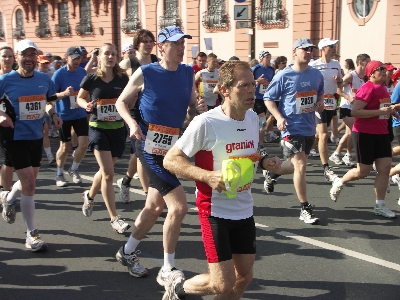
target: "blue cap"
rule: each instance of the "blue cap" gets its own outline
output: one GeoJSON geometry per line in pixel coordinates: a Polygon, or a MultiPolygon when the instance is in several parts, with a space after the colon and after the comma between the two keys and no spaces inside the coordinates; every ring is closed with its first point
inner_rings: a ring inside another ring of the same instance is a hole
{"type": "Polygon", "coordinates": [[[158,37],[158,42],[161,43],[165,42],[166,40],[169,41],[173,41],[171,42],[177,41],[182,38],[185,38],[192,39],[192,36],[184,34],[180,28],[175,26],[169,26],[164,28],[159,32],[158,37]]]}

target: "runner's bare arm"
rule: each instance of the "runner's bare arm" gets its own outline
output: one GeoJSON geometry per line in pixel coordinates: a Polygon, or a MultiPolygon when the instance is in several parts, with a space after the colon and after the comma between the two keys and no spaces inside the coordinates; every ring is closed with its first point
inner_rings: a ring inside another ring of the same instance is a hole
{"type": "Polygon", "coordinates": [[[285,126],[288,124],[279,111],[275,103],[275,101],[265,100],[264,101],[264,102],[269,112],[274,116],[277,121],[277,128],[280,130],[284,130],[285,126]]]}
{"type": "Polygon", "coordinates": [[[324,109],[324,96],[325,95],[321,94],[317,96],[317,102],[315,104],[317,113],[318,112],[322,112],[324,109]]]}
{"type": "Polygon", "coordinates": [[[129,59],[126,59],[122,60],[119,64],[119,65],[124,71],[125,69],[126,74],[130,77],[132,76],[132,71],[131,64],[129,59]]]}
{"type": "Polygon", "coordinates": [[[89,92],[81,88],[78,93],[77,98],[77,103],[80,107],[84,109],[88,112],[92,112],[94,104],[94,100],[90,101],[89,92]]]}
{"type": "Polygon", "coordinates": [[[137,123],[132,117],[129,110],[129,107],[133,107],[136,102],[138,93],[143,90],[144,86],[144,82],[143,75],[141,68],[138,68],[133,74],[130,79],[128,83],[117,100],[115,105],[118,112],[130,128],[130,137],[141,140],[144,139],[143,133],[137,123]]]}
{"type": "Polygon", "coordinates": [[[45,109],[47,114],[50,116],[53,123],[54,128],[56,129],[60,128],[63,122],[59,117],[55,110],[52,102],[48,102],[45,109]]]}
{"type": "Polygon", "coordinates": [[[222,175],[221,171],[211,171],[205,170],[194,165],[190,163],[185,153],[175,145],[167,152],[167,153],[163,161],[163,164],[166,169],[178,176],[183,177],[187,179],[203,182],[207,184],[213,189],[217,190],[219,192],[226,190],[225,184],[222,180],[222,175]]]}

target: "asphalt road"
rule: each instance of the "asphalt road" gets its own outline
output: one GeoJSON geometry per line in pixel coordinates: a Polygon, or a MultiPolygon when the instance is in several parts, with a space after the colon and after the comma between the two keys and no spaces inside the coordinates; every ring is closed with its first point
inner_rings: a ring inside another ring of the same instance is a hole
{"type": "MultiPolygon", "coordinates": [[[[254,215],[257,225],[257,255],[254,267],[254,278],[242,299],[372,299],[399,300],[400,293],[399,219],[387,219],[373,215],[374,197],[373,186],[374,172],[367,178],[345,186],[337,203],[330,201],[329,194],[330,184],[324,181],[319,158],[310,158],[307,170],[307,189],[309,202],[316,206],[315,213],[321,220],[320,225],[307,225],[298,219],[300,208],[294,189],[291,175],[282,177],[275,187],[275,193],[268,195],[264,192],[261,171],[255,180],[252,189],[255,201],[254,215]]],[[[19,209],[16,222],[11,225],[0,220],[0,300],[29,299],[83,299],[87,300],[118,299],[162,299],[163,289],[154,281],[163,259],[162,236],[164,213],[139,247],[141,251],[140,262],[150,271],[147,278],[132,278],[125,268],[116,261],[114,256],[119,247],[125,243],[129,234],[121,235],[112,231],[106,209],[100,193],[95,199],[96,203],[92,217],[86,219],[81,212],[82,200],[81,193],[90,186],[92,177],[98,168],[93,153],[89,153],[79,169],[85,180],[80,186],[72,183],[67,188],[56,188],[54,179],[55,170],[44,162],[37,181],[36,204],[36,225],[49,246],[48,251],[41,253],[32,253],[24,248],[25,227],[19,209]]],[[[194,182],[182,180],[191,210],[185,218],[176,252],[177,266],[185,271],[187,277],[207,271],[207,267],[195,208],[194,182]]],[[[117,203],[117,208],[123,218],[132,223],[144,204],[144,196],[140,189],[138,181],[133,180],[130,204],[117,203]]],[[[397,187],[392,184],[391,193],[387,195],[386,204],[399,215],[400,207],[397,203],[400,193],[397,187]]],[[[117,162],[115,181],[124,175],[129,152],[127,148],[126,155],[117,162]]],[[[280,154],[279,144],[268,144],[269,154],[280,154]]],[[[335,169],[336,173],[343,175],[347,169],[343,167],[335,169]]],[[[52,146],[54,153],[59,142],[52,138],[52,146]]],[[[188,299],[213,299],[209,297],[188,297],[188,299]]],[[[72,160],[69,156],[66,169],[72,160]]],[[[394,157],[394,163],[400,160],[394,157]]]]}

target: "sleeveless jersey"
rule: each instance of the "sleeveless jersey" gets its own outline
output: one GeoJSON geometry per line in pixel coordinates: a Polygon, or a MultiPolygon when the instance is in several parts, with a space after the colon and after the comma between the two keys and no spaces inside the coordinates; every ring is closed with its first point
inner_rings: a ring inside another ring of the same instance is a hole
{"type": "MultiPolygon", "coordinates": [[[[344,87],[343,88],[343,92],[350,96],[352,96],[354,98],[357,91],[364,83],[364,81],[358,77],[357,73],[355,71],[351,71],[350,73],[352,76],[352,80],[349,84],[344,87]]],[[[343,96],[341,99],[341,103],[340,107],[345,108],[351,109],[352,108],[352,104],[346,99],[343,96]]]]}
{"type": "Polygon", "coordinates": [[[207,69],[204,69],[200,71],[202,80],[201,85],[201,91],[200,93],[204,100],[208,106],[215,106],[218,98],[217,94],[214,94],[213,91],[218,82],[218,68],[211,72],[207,69]]]}
{"type": "MultiPolygon", "coordinates": [[[[246,157],[252,159],[255,165],[255,170],[257,169],[260,156],[257,152],[257,148],[259,139],[258,122],[258,117],[255,112],[248,110],[243,121],[234,120],[226,116],[223,112],[220,106],[207,112],[195,117],[176,144],[188,157],[195,156],[195,165],[203,169],[210,170],[221,170],[223,160],[232,159],[236,159],[246,157]]],[[[220,193],[213,189],[203,182],[196,182],[196,203],[200,214],[204,214],[226,219],[235,220],[239,220],[251,217],[253,214],[253,200],[251,192],[251,182],[237,189],[237,199],[229,199],[224,192],[220,193]]]]}

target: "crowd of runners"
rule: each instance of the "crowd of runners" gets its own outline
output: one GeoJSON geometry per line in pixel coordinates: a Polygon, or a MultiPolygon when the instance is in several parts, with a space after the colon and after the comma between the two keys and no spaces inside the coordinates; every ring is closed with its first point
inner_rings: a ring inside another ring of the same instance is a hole
{"type": "Polygon", "coordinates": [[[15,205],[18,198],[27,233],[25,247],[34,252],[44,250],[47,246],[34,223],[36,180],[42,160],[42,147],[45,152],[48,164],[56,166],[54,185],[61,188],[82,182],[79,167],[88,151],[93,151],[98,164],[90,190],[82,191],[82,214],[87,217],[92,216],[96,196],[100,191],[110,217],[112,230],[123,233],[132,227],[132,232],[125,244],[116,249],[116,258],[134,278],[147,276],[147,270],[139,261],[139,244],[150,231],[166,205],[167,213],[163,228],[164,263],[155,280],[166,289],[163,299],[185,299],[187,295],[216,295],[215,299],[240,299],[251,280],[256,250],[255,243],[256,237],[251,186],[254,176],[263,176],[265,193],[270,194],[279,189],[278,178],[292,173],[294,186],[300,205],[300,220],[308,224],[319,223],[307,194],[306,171],[308,155],[319,156],[321,161],[321,175],[332,184],[328,197],[337,202],[347,183],[368,176],[374,167],[376,174],[374,183],[375,199],[373,214],[393,219],[396,215],[385,205],[385,196],[390,186],[389,178],[400,187],[400,164],[392,168],[392,156],[400,155],[400,146],[391,147],[394,137],[400,142],[400,85],[396,85],[400,74],[392,64],[378,61],[364,53],[346,61],[345,71],[341,67],[335,50],[339,41],[324,37],[316,46],[307,37],[294,41],[292,63],[284,56],[277,56],[273,61],[270,51],[262,50],[257,60],[245,62],[233,56],[226,62],[213,53],[200,52],[191,64],[182,64],[185,53],[185,40],[192,38],[176,27],[170,26],[160,30],[157,39],[149,30],[139,30],[132,43],[123,46],[120,54],[111,43],[105,43],[89,52],[81,46],[67,48],[63,58],[42,52],[32,41],[24,40],[17,43],[15,48],[0,47],[0,130],[3,161],[0,178],[2,217],[9,225],[16,221],[15,205]],[[183,271],[175,266],[175,249],[179,239],[181,225],[188,210],[185,192],[178,178],[190,179],[196,182],[196,202],[209,272],[186,279],[183,271]],[[132,178],[139,178],[147,201],[133,224],[129,224],[117,213],[113,182],[117,183],[119,189],[117,198],[124,203],[130,202],[130,187],[132,178]],[[130,157],[125,176],[116,180],[113,167],[125,150],[127,140],[130,144],[130,157]],[[268,157],[268,143],[281,140],[282,157],[268,157]],[[335,173],[329,162],[349,169],[342,179],[335,173]],[[54,156],[48,136],[57,136],[61,142],[54,156]],[[338,146],[333,153],[329,154],[328,139],[338,146]],[[321,58],[313,59],[317,47],[321,58]],[[13,184],[14,170],[19,180],[13,184]],[[66,172],[65,165],[70,158],[70,164],[66,172]],[[274,131],[275,125],[281,135],[274,131]]]}

